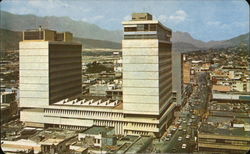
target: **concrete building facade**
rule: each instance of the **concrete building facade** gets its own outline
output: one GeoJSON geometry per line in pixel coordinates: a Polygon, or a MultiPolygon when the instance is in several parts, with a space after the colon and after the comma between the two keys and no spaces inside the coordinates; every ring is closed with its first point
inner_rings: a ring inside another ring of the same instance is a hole
{"type": "Polygon", "coordinates": [[[161,136],[170,123],[175,105],[172,101],[172,79],[171,44],[170,40],[171,34],[171,30],[162,25],[159,21],[152,20],[144,14],[134,14],[136,20],[122,22],[125,28],[123,44],[123,102],[116,100],[102,100],[101,98],[89,99],[82,97],[73,97],[73,94],[77,94],[82,92],[77,88],[81,89],[81,75],[79,75],[79,82],[77,76],[77,69],[81,70],[81,63],[77,61],[82,57],[79,52],[79,59],[75,58],[78,54],[80,46],[71,44],[68,48],[63,49],[64,53],[57,52],[51,44],[55,44],[59,46],[66,46],[67,42],[41,41],[24,41],[20,42],[20,70],[21,108],[21,120],[30,126],[45,127],[58,127],[68,129],[84,129],[94,126],[102,126],[115,127],[115,134],[128,135],[144,135],[161,136]],[[63,57],[64,62],[74,63],[74,67],[72,66],[55,65],[61,61],[55,57],[63,57]],[[26,64],[26,55],[31,55],[30,64],[26,64]],[[57,69],[64,70],[65,74],[55,73],[57,69]],[[65,88],[69,88],[67,92],[64,92],[65,88]],[[54,53],[52,58],[50,52],[54,53]],[[42,59],[37,55],[42,55],[42,59]],[[68,77],[63,77],[68,73],[68,77]],[[36,58],[35,62],[32,58],[36,58]],[[59,95],[61,91],[63,95],[59,95]],[[27,99],[25,97],[32,97],[27,99]]]}
{"type": "Polygon", "coordinates": [[[81,44],[72,43],[69,38],[65,41],[57,41],[57,35],[55,31],[40,29],[38,30],[34,30],[24,31],[23,36],[24,40],[19,43],[20,51],[20,95],[21,121],[23,111],[32,110],[29,108],[36,108],[37,111],[43,112],[44,108],[62,99],[72,97],[81,94],[81,44]]]}
{"type": "Polygon", "coordinates": [[[173,91],[173,98],[175,102],[176,100],[177,105],[182,105],[183,101],[183,91],[184,93],[183,84],[183,68],[182,70],[183,64],[183,54],[179,52],[173,51],[172,52],[172,78],[174,79],[172,83],[173,91]]]}
{"type": "Polygon", "coordinates": [[[183,65],[183,80],[184,84],[189,84],[191,80],[190,74],[191,72],[191,64],[189,62],[185,62],[183,65]]]}
{"type": "Polygon", "coordinates": [[[124,28],[124,38],[122,42],[123,66],[123,111],[126,116],[131,117],[135,117],[139,115],[150,118],[160,119],[159,128],[161,131],[165,124],[170,120],[172,100],[172,65],[171,52],[172,44],[170,40],[172,34],[171,30],[163,25],[158,20],[152,20],[151,14],[138,14],[136,13],[132,15],[132,20],[123,22],[124,28]]]}

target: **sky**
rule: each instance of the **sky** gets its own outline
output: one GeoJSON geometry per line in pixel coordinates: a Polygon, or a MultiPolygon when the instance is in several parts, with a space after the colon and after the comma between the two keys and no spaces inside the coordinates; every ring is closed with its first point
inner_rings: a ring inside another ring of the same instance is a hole
{"type": "Polygon", "coordinates": [[[194,38],[204,41],[219,40],[225,40],[249,32],[249,6],[245,0],[3,0],[0,4],[0,9],[6,11],[16,14],[33,14],[39,16],[68,16],[74,20],[87,22],[90,23],[95,24],[104,29],[111,30],[122,30],[122,26],[121,21],[130,20],[132,12],[148,12],[153,15],[155,19],[159,20],[161,23],[175,31],[189,32],[194,38]]]}

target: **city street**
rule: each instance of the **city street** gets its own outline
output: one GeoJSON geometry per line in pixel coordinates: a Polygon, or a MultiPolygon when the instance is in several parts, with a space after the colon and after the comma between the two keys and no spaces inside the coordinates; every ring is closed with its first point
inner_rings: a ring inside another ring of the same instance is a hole
{"type": "Polygon", "coordinates": [[[171,138],[166,135],[167,136],[162,138],[166,143],[166,147],[164,152],[174,153],[191,152],[195,151],[196,145],[197,132],[199,124],[201,121],[201,116],[205,113],[207,106],[209,88],[207,86],[207,73],[197,73],[196,76],[197,82],[197,86],[193,86],[193,91],[189,98],[188,97],[188,102],[182,108],[180,112],[180,118],[175,120],[168,130],[171,134],[171,138]],[[201,112],[196,112],[198,111],[203,111],[201,112]],[[186,144],[186,148],[185,146],[184,144],[186,144]],[[176,128],[176,130],[173,129],[176,128]]]}

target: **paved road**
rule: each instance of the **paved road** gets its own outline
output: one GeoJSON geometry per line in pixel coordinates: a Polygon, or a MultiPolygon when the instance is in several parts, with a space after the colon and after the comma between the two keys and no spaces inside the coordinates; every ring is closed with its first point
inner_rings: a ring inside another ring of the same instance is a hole
{"type": "Polygon", "coordinates": [[[197,74],[197,76],[198,86],[197,86],[193,88],[193,92],[188,100],[189,103],[188,103],[184,106],[180,112],[181,114],[182,119],[181,128],[182,126],[183,130],[176,129],[178,130],[174,133],[172,133],[173,135],[170,140],[171,141],[166,141],[166,151],[163,152],[167,152],[171,153],[175,152],[178,153],[193,152],[195,149],[195,138],[197,135],[198,124],[201,120],[201,117],[194,115],[191,111],[198,107],[199,108],[205,110],[206,110],[207,106],[208,95],[209,89],[207,86],[207,81],[208,83],[207,77],[207,73],[202,72],[202,73],[197,74]],[[186,149],[182,149],[182,144],[187,144],[187,148],[186,149]],[[182,141],[178,141],[178,137],[182,136],[182,141]],[[188,134],[191,136],[189,139],[185,139],[188,134]],[[188,124],[191,119],[192,121],[189,126],[188,124]],[[186,120],[186,123],[182,122],[186,120]],[[182,131],[186,129],[186,132],[182,131]],[[186,112],[187,114],[184,113],[186,112]]]}

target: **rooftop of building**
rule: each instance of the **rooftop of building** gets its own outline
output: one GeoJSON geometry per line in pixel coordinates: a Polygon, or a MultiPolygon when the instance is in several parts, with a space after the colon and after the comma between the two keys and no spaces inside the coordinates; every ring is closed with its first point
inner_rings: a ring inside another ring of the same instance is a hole
{"type": "Polygon", "coordinates": [[[205,124],[203,123],[200,128],[199,131],[199,133],[218,135],[232,137],[232,136],[237,137],[249,138],[250,141],[250,135],[249,131],[244,131],[244,128],[219,128],[210,124],[205,124]]]}
{"type": "Polygon", "coordinates": [[[227,92],[231,91],[231,86],[217,85],[213,85],[212,88],[212,90],[217,91],[227,92]]]}
{"type": "Polygon", "coordinates": [[[58,139],[50,138],[45,140],[44,139],[41,143],[40,141],[40,144],[45,145],[57,145],[65,140],[63,139],[58,139]]]}
{"type": "Polygon", "coordinates": [[[96,135],[100,134],[115,135],[111,132],[114,131],[114,128],[110,127],[95,126],[88,128],[88,129],[81,133],[86,134],[96,135]]]}
{"type": "Polygon", "coordinates": [[[122,101],[116,100],[111,100],[105,97],[87,96],[83,96],[83,97],[76,99],[78,98],[73,99],[69,99],[69,98],[61,100],[61,101],[54,103],[54,105],[72,106],[85,107],[98,107],[107,108],[122,109],[122,101]]]}
{"type": "Polygon", "coordinates": [[[212,110],[228,111],[240,113],[241,112],[250,112],[250,104],[246,103],[242,103],[238,101],[233,101],[222,100],[218,101],[213,101],[209,103],[209,109],[212,110]]]}
{"type": "Polygon", "coordinates": [[[242,91],[234,91],[230,90],[232,91],[225,91],[227,92],[221,91],[215,91],[213,92],[220,93],[231,95],[237,95],[241,96],[239,95],[244,96],[250,96],[249,93],[250,92],[242,91]]]}
{"type": "Polygon", "coordinates": [[[28,29],[23,31],[23,41],[27,42],[28,41],[49,41],[51,43],[55,42],[57,43],[61,42],[66,43],[64,42],[71,43],[72,43],[73,38],[73,34],[69,32],[58,32],[54,30],[46,29],[45,29],[40,26],[38,29],[28,29]]]}
{"type": "Polygon", "coordinates": [[[151,14],[147,13],[133,13],[132,16],[131,20],[122,22],[123,25],[138,24],[158,24],[164,28],[165,29],[170,31],[172,30],[168,28],[162,24],[157,20],[153,20],[153,18],[151,14]]]}
{"type": "Polygon", "coordinates": [[[146,136],[141,136],[140,139],[135,142],[126,152],[127,153],[137,153],[141,152],[147,148],[150,143],[152,143],[153,139],[152,137],[146,136]]]}
{"type": "Polygon", "coordinates": [[[38,132],[30,137],[29,139],[34,141],[37,142],[45,142],[43,143],[47,142],[49,144],[54,142],[58,142],[57,143],[68,138],[74,137],[78,135],[78,131],[69,130],[56,128],[51,128],[38,132]]]}

